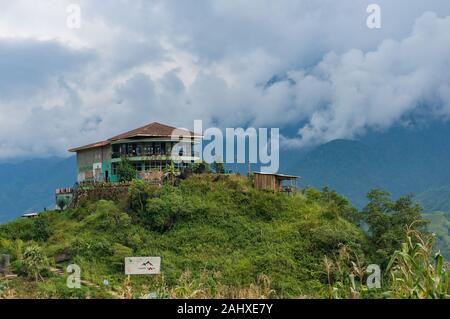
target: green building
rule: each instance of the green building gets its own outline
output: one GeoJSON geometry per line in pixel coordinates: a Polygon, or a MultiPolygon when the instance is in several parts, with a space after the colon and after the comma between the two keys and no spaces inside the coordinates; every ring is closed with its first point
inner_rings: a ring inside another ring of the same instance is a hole
{"type": "Polygon", "coordinates": [[[91,144],[75,148],[68,150],[71,152],[76,152],[77,158],[77,183],[96,181],[99,182],[114,182],[118,181],[117,170],[117,165],[124,157],[128,158],[136,170],[137,174],[137,178],[144,178],[150,172],[161,171],[172,161],[179,167],[184,167],[201,159],[194,151],[194,145],[200,142],[202,136],[195,135],[194,133],[189,131],[154,122],[145,126],[126,132],[106,140],[91,144]]]}

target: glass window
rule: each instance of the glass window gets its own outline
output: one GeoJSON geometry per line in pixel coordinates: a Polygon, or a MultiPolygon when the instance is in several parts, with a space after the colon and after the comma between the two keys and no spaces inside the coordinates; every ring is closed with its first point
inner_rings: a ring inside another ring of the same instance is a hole
{"type": "Polygon", "coordinates": [[[117,163],[112,163],[112,175],[117,175],[117,163]]]}
{"type": "Polygon", "coordinates": [[[120,154],[123,155],[127,154],[127,149],[126,144],[120,144],[120,154]]]}
{"type": "Polygon", "coordinates": [[[149,143],[145,143],[147,144],[144,144],[144,155],[147,156],[151,155],[151,145],[149,143]]]}
{"type": "Polygon", "coordinates": [[[137,156],[141,156],[142,154],[142,149],[140,144],[136,145],[136,154],[137,156]]]}
{"type": "Polygon", "coordinates": [[[155,154],[160,155],[161,153],[161,143],[155,143],[155,154]]]}

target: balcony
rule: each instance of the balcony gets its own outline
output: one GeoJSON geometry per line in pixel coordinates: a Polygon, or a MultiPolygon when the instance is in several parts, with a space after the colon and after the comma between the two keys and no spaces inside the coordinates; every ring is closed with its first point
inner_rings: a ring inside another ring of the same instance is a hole
{"type": "MultiPolygon", "coordinates": [[[[148,153],[144,152],[138,153],[140,152],[134,152],[122,154],[118,152],[113,152],[112,155],[112,159],[119,159],[123,157],[129,158],[130,160],[132,159],[145,160],[169,160],[173,157],[171,152],[154,152],[152,153],[148,152],[148,153]]],[[[184,155],[182,151],[180,151],[178,155],[180,158],[183,157],[195,157],[199,158],[200,155],[199,152],[193,152],[190,156],[188,155],[184,155]]]]}

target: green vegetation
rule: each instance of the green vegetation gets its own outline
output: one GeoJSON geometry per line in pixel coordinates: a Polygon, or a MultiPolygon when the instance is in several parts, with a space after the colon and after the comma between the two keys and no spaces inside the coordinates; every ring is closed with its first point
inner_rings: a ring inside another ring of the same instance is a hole
{"type": "Polygon", "coordinates": [[[120,182],[132,181],[136,176],[136,171],[134,167],[132,165],[128,158],[124,157],[122,157],[120,162],[118,163],[117,168],[117,175],[120,182]]]}
{"type": "MultiPolygon", "coordinates": [[[[168,182],[161,188],[134,180],[129,188],[128,197],[115,202],[103,200],[82,203],[78,208],[43,213],[36,219],[22,219],[0,226],[0,253],[11,254],[12,271],[20,276],[1,285],[4,297],[61,298],[139,298],[155,292],[158,298],[201,298],[206,297],[221,298],[309,298],[348,297],[345,292],[352,288],[351,274],[356,274],[364,280],[364,266],[374,262],[387,265],[391,256],[387,253],[400,249],[402,241],[407,239],[403,224],[417,217],[417,207],[405,198],[392,203],[386,194],[373,192],[370,202],[362,215],[337,193],[326,189],[319,191],[309,188],[291,196],[255,190],[247,178],[229,174],[194,174],[174,184],[168,182]],[[155,276],[132,276],[128,279],[123,272],[123,263],[126,256],[162,256],[162,274],[155,276]],[[82,289],[69,289],[65,284],[66,275],[56,273],[54,267],[64,269],[73,262],[81,267],[82,289]],[[385,221],[379,210],[390,217],[382,230],[379,225],[385,221]],[[359,223],[369,225],[368,235],[361,230],[359,223]],[[380,233],[384,239],[380,242],[375,241],[374,233],[380,233]],[[110,283],[106,288],[102,283],[105,279],[110,283]],[[324,265],[324,260],[328,261],[328,269],[324,265]]],[[[390,289],[389,274],[385,274],[386,286],[357,296],[368,298],[384,296],[382,292],[390,289]]]]}
{"type": "Polygon", "coordinates": [[[437,211],[446,211],[450,212],[450,186],[448,185],[438,187],[429,189],[417,195],[417,199],[421,204],[424,208],[425,211],[429,213],[437,211]]]}
{"type": "Polygon", "coordinates": [[[225,167],[223,162],[219,160],[215,160],[212,164],[212,170],[216,173],[221,174],[225,173],[225,167]]]}
{"type": "Polygon", "coordinates": [[[405,231],[405,226],[414,224],[415,229],[425,231],[424,227],[427,223],[422,217],[422,208],[414,202],[411,196],[404,196],[395,201],[391,201],[389,193],[378,190],[372,190],[367,195],[369,202],[362,211],[364,220],[369,228],[368,236],[376,257],[375,262],[385,267],[387,259],[407,240],[407,235],[405,231]]]}
{"type": "Polygon", "coordinates": [[[450,212],[433,212],[435,213],[424,214],[424,218],[430,221],[428,228],[430,232],[436,234],[436,240],[435,251],[439,251],[442,253],[446,260],[450,260],[450,212]]]}

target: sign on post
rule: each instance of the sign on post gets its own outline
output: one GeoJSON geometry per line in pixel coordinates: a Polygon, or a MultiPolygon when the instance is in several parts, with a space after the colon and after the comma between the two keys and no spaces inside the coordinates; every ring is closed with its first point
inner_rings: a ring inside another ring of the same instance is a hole
{"type": "Polygon", "coordinates": [[[125,257],[125,275],[141,275],[160,274],[160,270],[161,258],[159,257],[125,257]]]}

